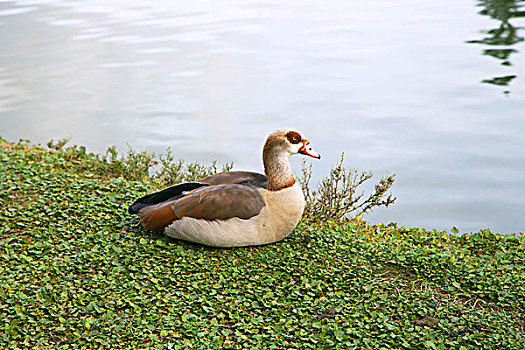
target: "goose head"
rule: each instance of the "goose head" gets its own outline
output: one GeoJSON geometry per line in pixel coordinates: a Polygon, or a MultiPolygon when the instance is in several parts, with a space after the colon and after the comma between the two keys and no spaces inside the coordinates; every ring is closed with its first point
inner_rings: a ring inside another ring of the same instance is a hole
{"type": "Polygon", "coordinates": [[[310,146],[310,141],[297,131],[292,129],[279,129],[268,136],[263,149],[263,160],[265,172],[268,180],[268,189],[276,191],[293,186],[295,182],[289,163],[289,158],[291,155],[298,154],[306,155],[315,158],[320,159],[321,156],[310,146]]]}
{"type": "Polygon", "coordinates": [[[320,160],[321,156],[312,147],[309,140],[303,136],[300,132],[292,129],[280,129],[275,131],[268,136],[263,150],[263,154],[270,154],[274,155],[279,154],[285,154],[289,156],[295,154],[300,154],[309,156],[320,160]]]}

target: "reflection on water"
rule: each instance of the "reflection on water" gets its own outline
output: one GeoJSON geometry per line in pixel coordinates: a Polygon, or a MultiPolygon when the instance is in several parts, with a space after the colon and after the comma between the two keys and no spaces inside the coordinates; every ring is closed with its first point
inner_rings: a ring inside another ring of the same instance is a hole
{"type": "MultiPolygon", "coordinates": [[[[524,38],[519,36],[519,27],[514,26],[510,21],[512,18],[525,17],[525,10],[520,8],[525,2],[520,0],[480,0],[478,6],[483,8],[479,13],[483,15],[488,16],[500,22],[499,27],[485,31],[486,35],[483,39],[467,41],[469,43],[473,43],[486,45],[490,47],[483,50],[483,55],[495,58],[501,61],[500,65],[507,66],[511,66],[510,56],[518,51],[513,46],[518,43],[524,41],[524,38]],[[491,48],[495,46],[501,46],[505,48],[491,48]]],[[[485,83],[502,86],[508,86],[511,81],[517,77],[513,73],[512,75],[500,76],[482,80],[485,83]]],[[[510,93],[506,89],[505,94],[510,93]]]]}

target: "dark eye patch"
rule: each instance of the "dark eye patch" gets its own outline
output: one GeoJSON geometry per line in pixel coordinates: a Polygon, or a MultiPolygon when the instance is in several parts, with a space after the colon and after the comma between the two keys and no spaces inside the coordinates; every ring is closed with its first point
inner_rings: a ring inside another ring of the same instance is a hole
{"type": "Polygon", "coordinates": [[[302,139],[299,133],[298,133],[294,131],[291,131],[287,133],[286,136],[289,142],[293,144],[298,144],[302,139]]]}

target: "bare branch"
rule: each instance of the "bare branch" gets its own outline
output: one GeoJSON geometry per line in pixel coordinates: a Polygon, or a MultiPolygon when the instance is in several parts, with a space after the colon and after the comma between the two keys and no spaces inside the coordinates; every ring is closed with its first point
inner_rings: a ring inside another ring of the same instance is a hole
{"type": "Polygon", "coordinates": [[[305,209],[304,216],[311,219],[316,218],[339,220],[346,216],[358,216],[370,211],[377,207],[387,207],[395,202],[396,198],[391,193],[387,193],[395,181],[395,175],[391,175],[381,178],[378,183],[374,185],[374,192],[363,200],[365,195],[364,191],[357,192],[359,187],[372,178],[373,174],[369,171],[359,172],[355,169],[346,170],[344,163],[344,153],[342,153],[340,161],[331,169],[329,176],[322,179],[318,186],[317,191],[311,189],[310,184],[312,173],[312,166],[307,167],[304,160],[302,166],[302,176],[299,180],[301,184],[305,197],[307,203],[305,209]]]}

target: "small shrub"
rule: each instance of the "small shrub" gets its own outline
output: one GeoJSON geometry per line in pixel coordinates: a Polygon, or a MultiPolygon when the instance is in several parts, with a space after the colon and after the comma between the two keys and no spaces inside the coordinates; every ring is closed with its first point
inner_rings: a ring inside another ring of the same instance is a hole
{"type": "Polygon", "coordinates": [[[46,145],[47,145],[48,148],[53,149],[58,151],[63,149],[63,148],[70,140],[69,136],[68,138],[64,138],[60,140],[58,140],[55,144],[54,140],[52,140],[48,141],[46,145]]]}
{"type": "Polygon", "coordinates": [[[160,169],[155,173],[154,178],[158,178],[162,183],[173,184],[190,181],[194,181],[201,178],[217,173],[230,171],[233,167],[233,162],[224,164],[219,171],[217,165],[217,161],[213,161],[211,165],[207,166],[201,164],[197,162],[195,162],[184,164],[184,161],[180,159],[176,160],[175,159],[170,148],[166,149],[166,155],[159,155],[160,165],[160,169]]]}
{"type": "Polygon", "coordinates": [[[342,153],[340,161],[330,170],[329,176],[324,178],[319,184],[317,190],[311,190],[310,183],[312,173],[311,164],[309,168],[303,160],[302,172],[302,176],[299,180],[301,184],[307,202],[304,213],[304,217],[310,219],[318,218],[339,220],[348,215],[358,216],[381,206],[387,207],[395,202],[396,198],[387,192],[394,183],[394,174],[381,178],[378,183],[374,185],[374,192],[364,199],[364,192],[358,192],[358,188],[373,177],[372,171],[359,172],[355,169],[346,170],[344,166],[344,153],[342,153]]]}
{"type": "MultiPolygon", "coordinates": [[[[84,171],[88,170],[98,174],[115,177],[122,177],[131,180],[139,180],[145,177],[150,177],[157,180],[163,185],[170,185],[187,181],[194,181],[212,174],[219,172],[216,160],[208,166],[195,162],[185,164],[184,160],[178,159],[176,161],[170,148],[168,148],[165,155],[159,155],[145,151],[136,151],[129,146],[127,152],[120,155],[115,146],[109,146],[104,155],[100,155],[86,152],[86,147],[75,145],[65,148],[70,139],[65,138],[56,142],[52,140],[47,143],[48,148],[57,151],[62,151],[68,161],[76,162],[80,171],[84,171]]],[[[225,163],[219,170],[224,172],[230,171],[233,167],[233,163],[225,163]]]]}

